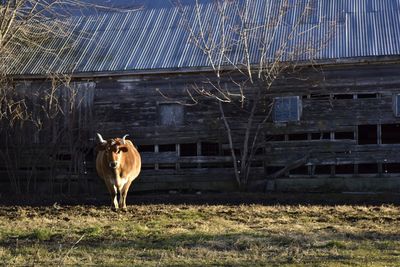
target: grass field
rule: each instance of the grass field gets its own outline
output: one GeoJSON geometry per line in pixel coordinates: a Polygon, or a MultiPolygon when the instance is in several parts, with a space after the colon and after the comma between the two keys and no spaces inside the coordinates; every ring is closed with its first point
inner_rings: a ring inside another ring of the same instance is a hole
{"type": "Polygon", "coordinates": [[[0,207],[0,264],[7,266],[44,266],[87,265],[120,266],[302,266],[400,266],[400,211],[398,207],[390,205],[374,206],[262,205],[171,205],[149,204],[147,205],[130,205],[128,213],[114,213],[104,206],[49,206],[45,207],[7,206],[0,207]]]}

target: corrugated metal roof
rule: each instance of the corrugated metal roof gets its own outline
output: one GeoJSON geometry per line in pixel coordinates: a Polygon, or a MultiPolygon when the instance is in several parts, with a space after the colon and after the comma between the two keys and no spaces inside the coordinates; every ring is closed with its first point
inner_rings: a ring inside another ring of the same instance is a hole
{"type": "MultiPolygon", "coordinates": [[[[226,20],[222,21],[215,3],[201,3],[199,8],[206,33],[207,43],[210,47],[210,57],[196,46],[186,26],[190,24],[194,32],[200,33],[197,14],[195,5],[165,8],[149,8],[137,11],[125,12],[107,12],[96,16],[76,17],[71,19],[70,24],[72,35],[62,39],[55,39],[43,45],[58,53],[43,53],[39,48],[35,51],[19,51],[18,56],[9,63],[8,74],[27,74],[105,72],[132,71],[202,67],[210,66],[210,58],[216,61],[222,57],[217,48],[221,45],[221,28],[228,32],[226,43],[229,45],[221,60],[222,64],[245,62],[246,57],[241,40],[233,28],[241,26],[234,7],[228,7],[226,11],[226,20]],[[67,49],[57,49],[66,45],[67,49]]],[[[261,56],[265,61],[275,57],[280,50],[285,50],[282,60],[290,60],[294,57],[300,60],[308,60],[311,55],[315,59],[335,59],[361,57],[400,55],[400,0],[247,0],[249,4],[248,24],[255,27],[251,33],[250,58],[252,62],[259,62],[261,56]],[[296,28],[297,22],[303,8],[306,4],[310,6],[309,12],[296,28]],[[315,48],[313,52],[296,54],[299,46],[315,48]],[[286,2],[293,4],[284,16],[279,16],[286,2]],[[278,28],[271,27],[277,21],[281,21],[278,28]],[[263,47],[268,48],[263,55],[263,47]],[[288,40],[288,45],[281,45],[288,40]]]]}

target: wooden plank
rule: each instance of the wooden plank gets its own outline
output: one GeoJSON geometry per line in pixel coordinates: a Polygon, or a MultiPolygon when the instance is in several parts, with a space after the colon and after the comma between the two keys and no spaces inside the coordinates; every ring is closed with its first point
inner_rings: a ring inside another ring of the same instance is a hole
{"type": "Polygon", "coordinates": [[[184,183],[180,182],[174,183],[176,182],[160,182],[156,184],[152,183],[145,184],[141,183],[133,184],[135,185],[131,187],[133,192],[148,191],[158,191],[181,190],[200,191],[227,192],[238,191],[237,185],[233,182],[227,182],[215,181],[213,182],[205,182],[207,183],[199,182],[190,182],[184,183]]]}
{"type": "Polygon", "coordinates": [[[278,179],[273,182],[276,191],[287,192],[393,192],[400,193],[400,177],[395,177],[393,178],[324,178],[314,179],[310,178],[298,179],[278,179]]]}

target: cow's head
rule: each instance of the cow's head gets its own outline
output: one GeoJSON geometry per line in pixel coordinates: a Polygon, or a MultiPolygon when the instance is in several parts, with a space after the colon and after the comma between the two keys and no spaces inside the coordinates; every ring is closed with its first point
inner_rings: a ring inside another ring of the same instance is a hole
{"type": "Polygon", "coordinates": [[[109,167],[113,169],[117,169],[120,165],[123,153],[126,153],[128,150],[125,139],[128,135],[127,133],[123,138],[119,138],[104,140],[101,135],[98,133],[97,134],[99,141],[97,148],[98,151],[103,151],[105,152],[105,156],[109,167]]]}

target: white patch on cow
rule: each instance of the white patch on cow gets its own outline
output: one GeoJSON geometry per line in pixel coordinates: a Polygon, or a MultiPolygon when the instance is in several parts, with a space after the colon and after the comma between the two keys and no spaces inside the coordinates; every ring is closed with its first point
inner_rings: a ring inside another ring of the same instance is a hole
{"type": "Polygon", "coordinates": [[[121,178],[120,180],[121,182],[120,187],[122,187],[127,183],[128,179],[126,178],[121,178]]]}
{"type": "Polygon", "coordinates": [[[118,188],[122,189],[122,188],[128,181],[128,179],[126,178],[120,178],[119,180],[119,184],[116,179],[114,179],[110,178],[109,180],[112,185],[117,187],[118,188]]]}

